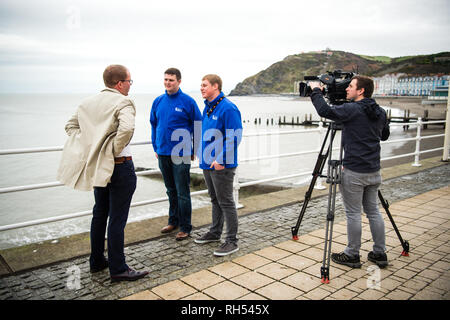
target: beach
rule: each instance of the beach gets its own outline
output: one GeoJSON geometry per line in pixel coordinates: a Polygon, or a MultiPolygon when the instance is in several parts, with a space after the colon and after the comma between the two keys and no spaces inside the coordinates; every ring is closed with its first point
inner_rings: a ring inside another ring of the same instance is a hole
{"type": "Polygon", "coordinates": [[[391,107],[403,110],[410,110],[411,114],[415,114],[418,116],[423,117],[424,111],[428,110],[430,118],[436,119],[445,119],[447,107],[447,101],[437,100],[435,104],[422,104],[422,100],[425,100],[420,97],[374,97],[375,100],[381,105],[387,108],[391,107]]]}

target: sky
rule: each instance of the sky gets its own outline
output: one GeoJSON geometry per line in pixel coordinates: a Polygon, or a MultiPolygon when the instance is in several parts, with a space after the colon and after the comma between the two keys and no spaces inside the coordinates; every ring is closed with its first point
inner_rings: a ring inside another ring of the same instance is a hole
{"type": "Polygon", "coordinates": [[[450,0],[444,0],[376,0],[317,1],[289,0],[254,1],[238,0],[219,1],[175,0],[156,1],[116,0],[0,0],[0,93],[96,93],[104,87],[102,73],[106,66],[112,64],[123,64],[129,69],[133,80],[132,93],[163,93],[163,72],[170,67],[180,68],[182,75],[181,89],[186,92],[199,91],[202,76],[211,73],[219,74],[223,81],[223,91],[227,94],[240,82],[290,55],[328,48],[372,56],[379,55],[393,57],[450,51],[450,0]]]}

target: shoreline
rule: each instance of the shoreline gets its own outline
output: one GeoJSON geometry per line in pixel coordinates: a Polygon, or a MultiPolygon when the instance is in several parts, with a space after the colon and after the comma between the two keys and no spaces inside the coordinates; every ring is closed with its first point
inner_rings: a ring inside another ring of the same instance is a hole
{"type": "MultiPolygon", "coordinates": [[[[422,100],[427,100],[423,97],[413,96],[374,96],[373,99],[381,106],[385,108],[390,108],[390,107],[402,110],[410,110],[411,114],[414,114],[422,118],[426,109],[429,113],[427,117],[435,119],[445,119],[446,115],[447,105],[447,100],[438,100],[434,103],[426,104],[422,104],[422,100]]],[[[292,97],[301,101],[310,101],[310,97],[301,97],[296,94],[288,93],[281,93],[279,94],[260,94],[244,95],[240,96],[259,97],[274,97],[278,96],[285,97],[292,97]]]]}

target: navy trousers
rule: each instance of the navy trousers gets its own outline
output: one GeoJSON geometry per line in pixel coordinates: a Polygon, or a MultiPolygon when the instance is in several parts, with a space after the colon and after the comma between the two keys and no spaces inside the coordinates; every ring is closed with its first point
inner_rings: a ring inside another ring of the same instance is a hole
{"type": "Polygon", "coordinates": [[[91,250],[90,263],[91,267],[100,265],[104,262],[105,234],[107,227],[107,243],[109,270],[111,275],[119,274],[127,270],[129,266],[125,263],[124,246],[124,230],[127,220],[132,197],[136,188],[136,183],[137,179],[132,160],[128,160],[120,164],[115,165],[111,181],[106,187],[94,187],[95,204],[93,210],[93,215],[90,234],[91,242],[91,250]],[[110,221],[107,223],[108,217],[110,221]]]}
{"type": "Polygon", "coordinates": [[[159,167],[163,176],[167,194],[169,199],[169,215],[168,224],[174,226],[180,226],[180,230],[186,233],[190,233],[192,229],[191,221],[192,209],[190,191],[190,157],[185,157],[183,162],[177,164],[172,161],[171,156],[158,155],[159,167]]]}

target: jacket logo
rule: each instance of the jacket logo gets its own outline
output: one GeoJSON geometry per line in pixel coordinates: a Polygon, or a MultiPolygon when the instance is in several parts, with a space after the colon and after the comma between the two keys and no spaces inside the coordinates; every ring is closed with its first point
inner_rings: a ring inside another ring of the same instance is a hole
{"type": "Polygon", "coordinates": [[[215,115],[213,115],[212,118],[212,120],[218,120],[218,117],[215,115]]]}
{"type": "Polygon", "coordinates": [[[175,111],[180,112],[182,112],[182,109],[178,107],[175,107],[175,111]]]}

